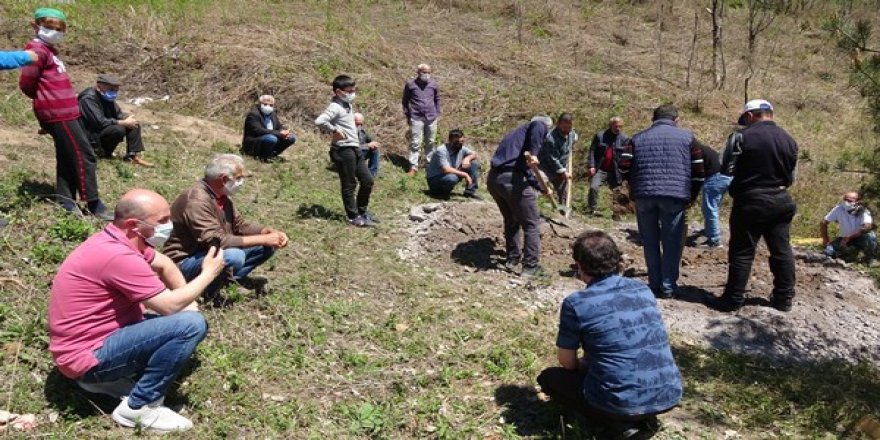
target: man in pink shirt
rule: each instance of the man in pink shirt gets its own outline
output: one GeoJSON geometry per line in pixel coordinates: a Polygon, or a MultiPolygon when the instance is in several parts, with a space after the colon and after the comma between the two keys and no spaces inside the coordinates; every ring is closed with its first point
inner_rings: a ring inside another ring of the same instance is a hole
{"type": "Polygon", "coordinates": [[[207,325],[195,301],[223,268],[223,251],[212,247],[203,261],[201,274],[188,283],[172,260],[153,249],[165,243],[172,229],[170,206],[162,196],[149,190],[135,189],[124,195],[116,205],[113,222],[78,246],[62,263],[53,282],[48,309],[50,340],[49,348],[61,374],[75,380],[86,391],[110,395],[122,400],[112,415],[115,422],[127,427],[139,426],[160,431],[186,430],[192,427],[192,422],[163,405],[165,392],[206,334],[207,325]],[[144,316],[145,307],[159,314],[144,316]]]}

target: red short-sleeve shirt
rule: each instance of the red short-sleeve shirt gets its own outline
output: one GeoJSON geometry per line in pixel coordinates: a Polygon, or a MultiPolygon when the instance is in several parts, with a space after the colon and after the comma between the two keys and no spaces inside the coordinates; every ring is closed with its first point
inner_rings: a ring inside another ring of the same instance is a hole
{"type": "Polygon", "coordinates": [[[128,241],[120,229],[111,224],[101,231],[91,236],[68,256],[60,267],[54,279],[48,305],[48,321],[50,337],[49,348],[60,371],[72,380],[80,377],[99,363],[92,352],[102,346],[105,339],[120,328],[143,320],[143,307],[140,303],[167,289],[150,265],[156,252],[148,247],[141,253],[128,241]]]}

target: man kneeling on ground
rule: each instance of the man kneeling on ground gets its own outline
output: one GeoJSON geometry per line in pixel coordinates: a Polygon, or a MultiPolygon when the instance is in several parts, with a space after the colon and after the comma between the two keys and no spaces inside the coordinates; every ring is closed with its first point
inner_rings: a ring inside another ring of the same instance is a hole
{"type": "Polygon", "coordinates": [[[221,154],[212,158],[205,168],[204,178],[178,196],[171,208],[171,217],[174,227],[164,252],[177,263],[186,279],[191,280],[200,274],[202,262],[211,246],[223,248],[226,273],[217,277],[206,290],[205,295],[217,299],[216,294],[230,278],[239,283],[253,270],[272,256],[275,249],[287,246],[288,238],[284,232],[246,221],[236,209],[230,197],[244,185],[244,161],[240,156],[232,154],[221,154]]]}
{"type": "Polygon", "coordinates": [[[573,254],[579,279],[586,283],[585,288],[568,296],[562,303],[557,341],[559,366],[545,369],[538,378],[542,391],[561,404],[596,422],[611,422],[609,427],[622,437],[629,438],[644,430],[656,429],[656,415],[669,410],[678,404],[682,396],[681,377],[671,352],[666,331],[652,291],[641,282],[620,276],[621,253],[612,239],[602,231],[587,231],[574,241],[573,254]],[[584,356],[578,359],[578,348],[583,348],[584,356]]]}
{"type": "Polygon", "coordinates": [[[871,213],[865,206],[860,203],[860,195],[856,192],[848,192],[842,196],[841,202],[830,211],[820,223],[820,232],[824,248],[824,254],[832,258],[839,257],[849,260],[854,260],[858,255],[860,251],[864,253],[865,261],[868,265],[872,264],[876,256],[877,242],[871,213]],[[831,221],[839,224],[840,228],[838,235],[833,241],[829,240],[828,225],[831,221]]]}
{"type": "Polygon", "coordinates": [[[109,395],[122,400],[111,415],[118,424],[128,427],[140,426],[160,431],[186,430],[192,427],[192,422],[163,405],[166,391],[206,334],[208,324],[198,311],[195,301],[223,267],[223,252],[211,246],[201,264],[201,274],[188,283],[171,260],[154,249],[165,241],[172,228],[170,208],[166,200],[152,191],[137,188],[124,195],[117,203],[113,222],[78,246],[62,263],[53,282],[48,306],[49,348],[61,373],[77,382],[86,391],[109,395]],[[144,316],[144,307],[160,314],[144,316]]]}
{"type": "Polygon", "coordinates": [[[105,74],[99,74],[95,87],[89,87],[78,94],[78,102],[82,121],[92,145],[106,158],[112,157],[115,149],[125,138],[127,150],[123,160],[142,166],[152,168],[153,164],[143,159],[142,155],[144,148],[139,121],[130,114],[123,112],[116,102],[121,81],[113,75],[105,74]]]}
{"type": "Polygon", "coordinates": [[[430,193],[436,197],[448,199],[455,186],[463,180],[467,183],[463,195],[466,197],[481,200],[481,197],[476,194],[478,188],[479,168],[474,151],[463,143],[464,137],[463,131],[459,129],[453,129],[449,133],[447,142],[439,147],[432,155],[426,173],[426,177],[430,193]]]}
{"type": "Polygon", "coordinates": [[[245,116],[244,131],[241,152],[254,157],[264,162],[276,161],[284,151],[295,143],[297,139],[293,132],[281,124],[276,111],[276,102],[273,95],[261,95],[258,104],[245,116]]]}

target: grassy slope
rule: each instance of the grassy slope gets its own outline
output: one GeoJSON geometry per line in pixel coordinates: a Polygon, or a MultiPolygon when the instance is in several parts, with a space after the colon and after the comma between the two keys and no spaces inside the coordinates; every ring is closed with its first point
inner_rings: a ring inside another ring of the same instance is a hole
{"type": "MultiPolygon", "coordinates": [[[[67,6],[74,26],[64,51],[79,88],[88,85],[95,71],[112,70],[128,78],[127,96],[172,94],[172,100],[151,109],[209,117],[233,129],[203,124],[188,134],[170,130],[181,122],[172,115],[154,115],[160,128],[149,133],[150,157],[161,164],[158,169],[135,171],[109,160],[100,163],[101,190],[110,201],[137,184],[153,188],[170,198],[197,178],[199,168],[211,152],[233,151],[241,114],[261,91],[272,91],[302,137],[288,164],[251,164],[256,173],[237,200],[247,215],[289,231],[293,243],[260,272],[270,278],[273,293],[263,299],[246,298],[228,310],[206,310],[213,331],[200,349],[196,366],[172,396],[197,421],[197,437],[485,437],[590,437],[590,430],[577,424],[559,426],[558,411],[533,399],[532,380],[540,369],[553,363],[554,303],[526,310],[516,298],[499,296],[476,275],[449,281],[431,269],[400,263],[395,251],[405,240],[402,215],[413,204],[425,202],[421,180],[409,180],[387,163],[377,186],[373,207],[386,221],[378,231],[355,231],[341,224],[336,176],[325,170],[325,141],[310,130],[308,122],[327,101],[326,81],[341,70],[355,74],[360,82],[360,101],[379,137],[400,153],[404,144],[398,107],[399,87],[416,62],[432,62],[447,98],[443,129],[462,125],[486,153],[500,133],[537,111],[575,110],[583,134],[599,127],[608,114],[623,113],[632,131],[647,124],[651,107],[669,100],[699,111],[686,113],[685,124],[717,146],[729,130],[742,91],[704,92],[683,87],[689,41],[672,30],[688,35],[692,9],[679,2],[667,24],[662,58],[654,53],[656,13],[652,7],[615,6],[611,3],[551,4],[527,2],[520,45],[515,8],[494,2],[392,2],[276,4],[220,1],[216,2],[109,4],[101,15],[88,15],[89,1],[67,6]],[[253,29],[265,26],[267,38],[258,39],[253,29]]],[[[0,194],[13,226],[0,230],[3,246],[2,275],[21,281],[0,283],[0,343],[4,344],[0,406],[15,412],[62,413],[58,424],[44,422],[39,432],[60,437],[124,435],[82,395],[53,373],[45,348],[45,296],[57,262],[97,225],[58,213],[31,196],[51,192],[53,165],[34,158],[52,155],[48,140],[30,135],[35,128],[24,101],[14,92],[14,74],[3,74],[0,129],[22,135],[2,143],[0,194]]],[[[797,367],[802,375],[759,361],[680,345],[677,350],[688,387],[684,408],[662,438],[710,438],[729,427],[762,439],[767,431],[783,437],[819,436],[849,426],[859,415],[878,410],[876,374],[872,369],[826,365],[797,367]]],[[[780,119],[814,160],[803,165],[795,194],[801,204],[800,234],[810,234],[819,214],[850,181],[817,165],[835,162],[840,150],[869,144],[856,95],[846,87],[842,61],[818,32],[819,15],[806,20],[783,17],[762,48],[773,69],[763,71],[752,88],[777,103],[780,119]],[[785,36],[797,28],[798,39],[785,36]]],[[[33,1],[0,7],[7,21],[20,24],[33,1]]],[[[740,45],[730,42],[727,55],[732,82],[740,70],[740,45]]],[[[24,26],[7,26],[10,47],[27,38],[24,26]]],[[[729,24],[741,27],[742,11],[733,10],[729,24]]],[[[98,408],[113,408],[98,399],[98,408]]]]}

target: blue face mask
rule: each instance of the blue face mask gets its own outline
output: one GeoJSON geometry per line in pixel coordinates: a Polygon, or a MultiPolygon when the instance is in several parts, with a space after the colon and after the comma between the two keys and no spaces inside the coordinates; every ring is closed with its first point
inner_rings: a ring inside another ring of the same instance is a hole
{"type": "Polygon", "coordinates": [[[111,102],[116,100],[118,95],[118,91],[109,90],[107,91],[100,92],[100,96],[106,101],[110,101],[111,102]]]}

